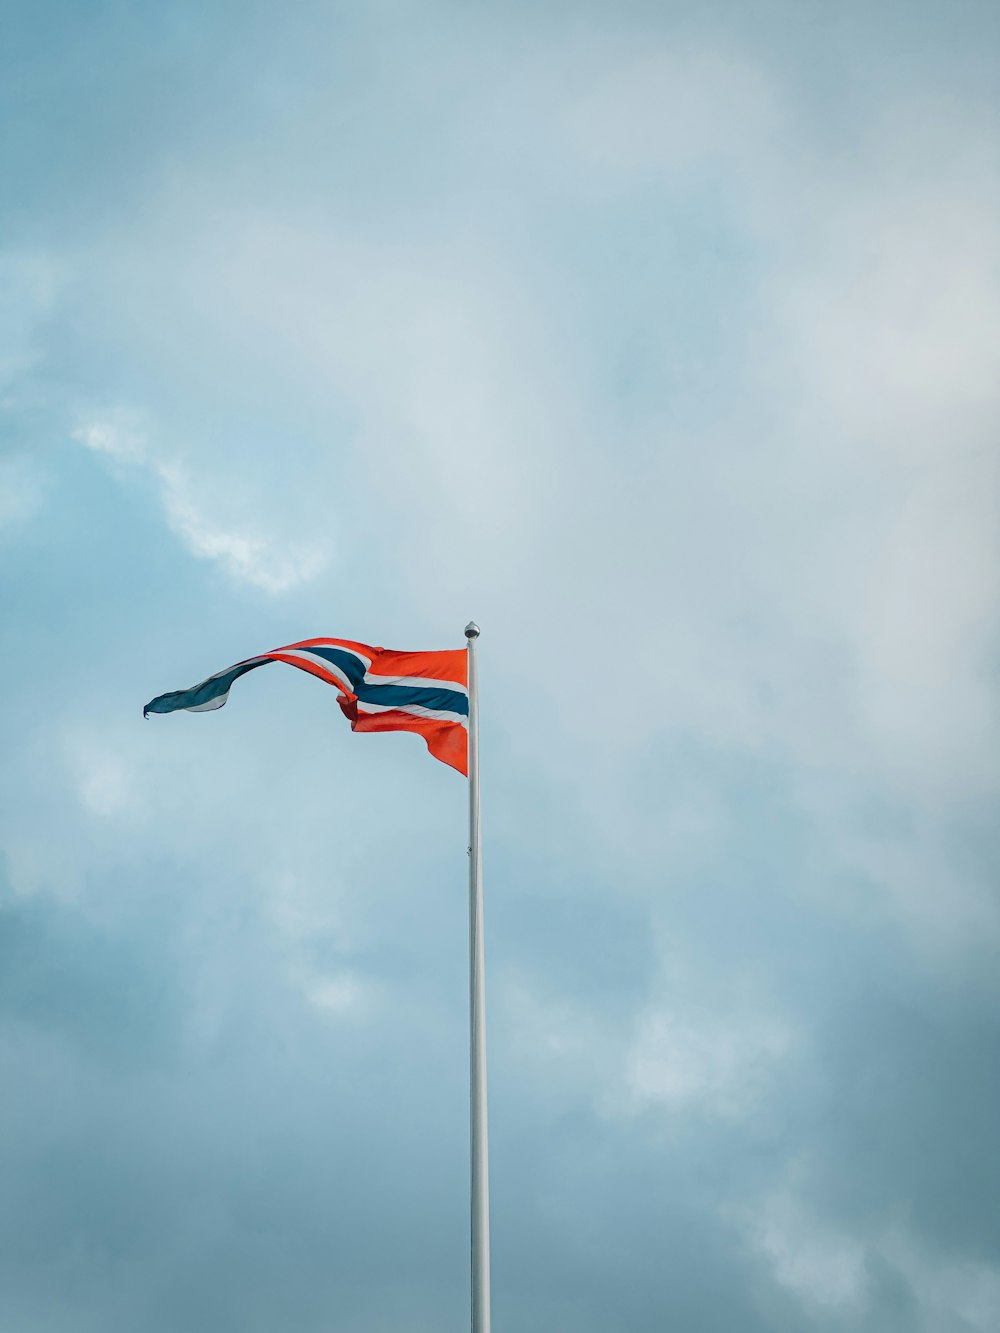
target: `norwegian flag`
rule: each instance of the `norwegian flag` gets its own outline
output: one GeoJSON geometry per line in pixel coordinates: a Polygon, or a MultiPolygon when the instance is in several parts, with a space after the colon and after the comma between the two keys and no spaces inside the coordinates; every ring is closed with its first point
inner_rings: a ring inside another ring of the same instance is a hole
{"type": "Polygon", "coordinates": [[[400,652],[347,640],[323,637],[294,643],[240,662],[189,688],[158,696],[144,707],[144,715],[177,711],[208,712],[223,707],[234,682],[245,673],[272,662],[283,662],[307,672],[338,688],[338,704],[355,732],[410,731],[423,736],[431,755],[468,776],[468,653],[463,649],[423,652],[400,652]]]}

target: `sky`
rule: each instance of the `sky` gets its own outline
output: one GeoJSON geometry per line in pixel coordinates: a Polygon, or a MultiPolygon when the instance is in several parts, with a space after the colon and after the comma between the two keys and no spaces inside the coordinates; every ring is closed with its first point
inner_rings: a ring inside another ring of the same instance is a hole
{"type": "Polygon", "coordinates": [[[221,713],[141,718],[144,702],[276,645],[323,634],[406,650],[458,647],[468,618],[479,621],[490,1093],[494,1327],[526,1333],[990,1333],[1000,1326],[1000,883],[1000,450],[1000,10],[983,0],[540,3],[5,0],[0,15],[0,1166],[0,1333],[454,1333],[468,1326],[467,789],[411,735],[352,736],[329,688],[277,667],[241,680],[221,713]]]}

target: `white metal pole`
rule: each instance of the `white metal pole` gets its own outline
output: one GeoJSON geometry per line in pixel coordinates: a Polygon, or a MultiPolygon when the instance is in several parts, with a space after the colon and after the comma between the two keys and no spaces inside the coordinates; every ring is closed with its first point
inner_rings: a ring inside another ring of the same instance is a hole
{"type": "Polygon", "coordinates": [[[480,835],[480,813],[478,731],[478,694],[476,642],[481,630],[473,621],[464,629],[468,644],[469,731],[468,736],[469,796],[469,918],[470,970],[471,1244],[471,1333],[490,1333],[490,1256],[487,1088],[482,862],[480,835]]]}

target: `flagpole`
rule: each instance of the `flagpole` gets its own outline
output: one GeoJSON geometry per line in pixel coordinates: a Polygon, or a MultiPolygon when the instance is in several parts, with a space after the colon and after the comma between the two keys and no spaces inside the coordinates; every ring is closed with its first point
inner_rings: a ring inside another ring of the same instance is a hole
{"type": "Polygon", "coordinates": [[[470,963],[470,1092],[471,1206],[471,1333],[490,1333],[490,1267],[488,1138],[482,861],[480,834],[478,695],[476,644],[481,629],[471,621],[465,629],[468,646],[469,732],[468,744],[469,780],[469,929],[470,963]]]}

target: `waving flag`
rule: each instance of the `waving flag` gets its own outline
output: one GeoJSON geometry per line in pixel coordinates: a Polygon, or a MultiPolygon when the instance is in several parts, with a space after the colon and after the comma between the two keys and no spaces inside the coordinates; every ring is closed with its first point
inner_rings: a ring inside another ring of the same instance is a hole
{"type": "Polygon", "coordinates": [[[247,672],[276,661],[295,666],[338,688],[338,704],[356,732],[406,730],[423,736],[432,755],[468,776],[468,654],[464,649],[424,652],[400,652],[341,639],[315,638],[288,645],[238,663],[192,687],[158,696],[145,706],[144,715],[182,710],[197,712],[222,708],[235,681],[247,672]]]}

